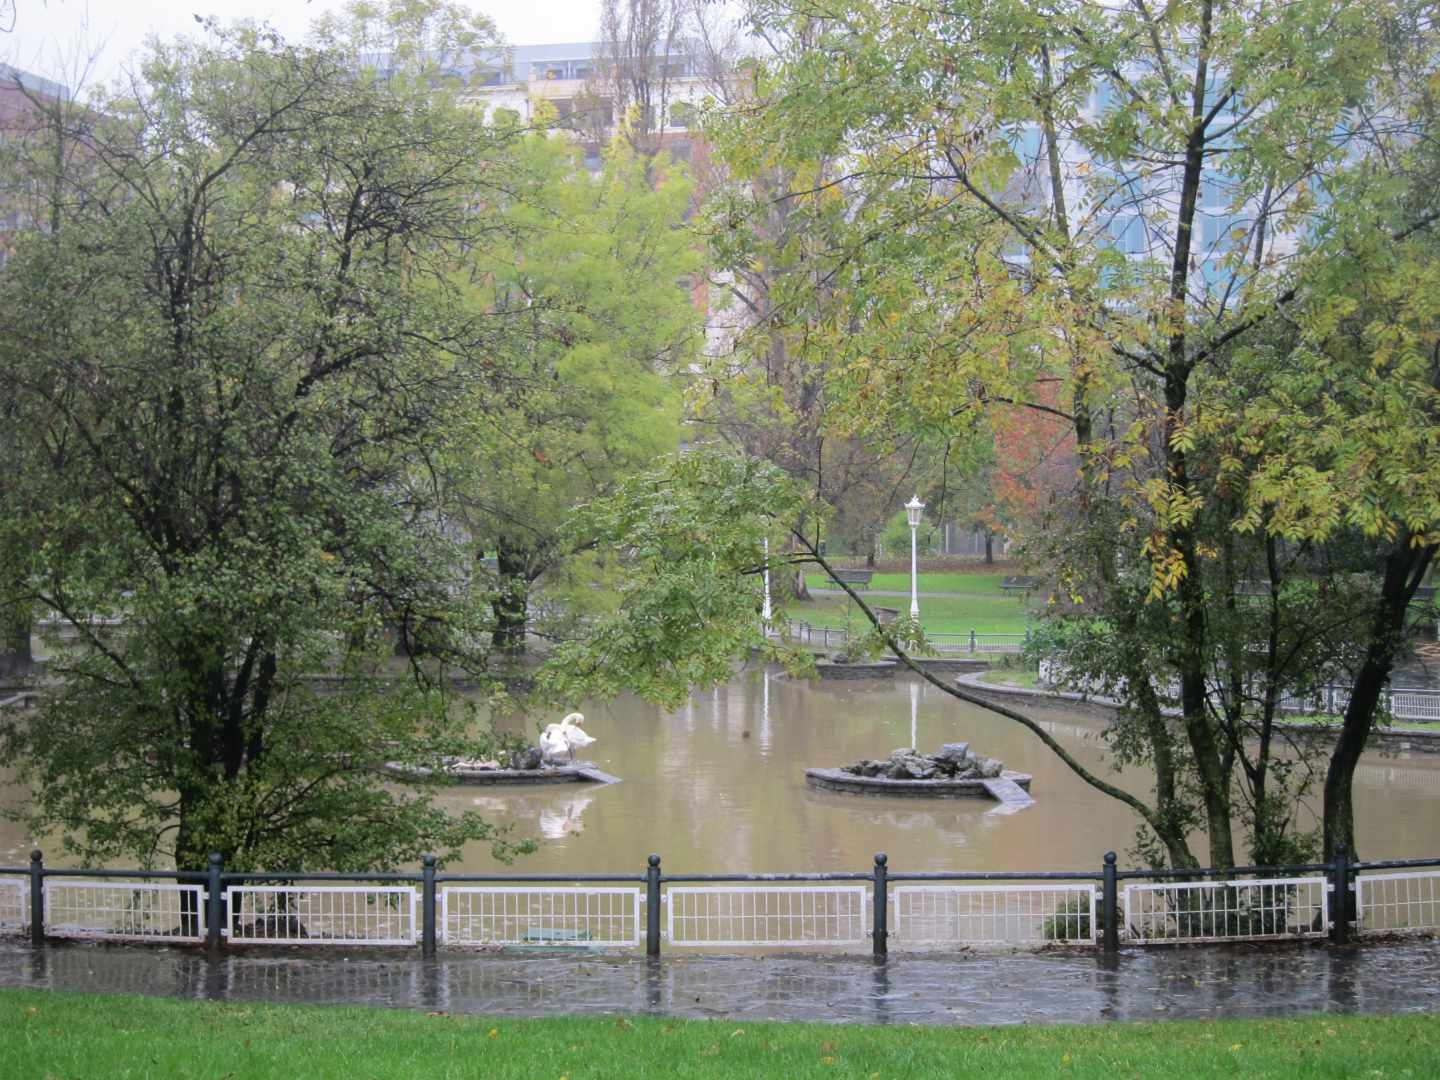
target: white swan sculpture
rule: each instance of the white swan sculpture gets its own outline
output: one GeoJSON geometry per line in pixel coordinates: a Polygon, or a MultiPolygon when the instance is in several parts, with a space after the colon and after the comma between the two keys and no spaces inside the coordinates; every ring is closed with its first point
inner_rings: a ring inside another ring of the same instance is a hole
{"type": "Polygon", "coordinates": [[[544,760],[551,764],[558,764],[562,758],[573,764],[576,750],[584,748],[594,743],[596,739],[583,730],[584,716],[578,712],[574,712],[564,717],[560,723],[548,725],[541,734],[539,744],[544,760]]]}

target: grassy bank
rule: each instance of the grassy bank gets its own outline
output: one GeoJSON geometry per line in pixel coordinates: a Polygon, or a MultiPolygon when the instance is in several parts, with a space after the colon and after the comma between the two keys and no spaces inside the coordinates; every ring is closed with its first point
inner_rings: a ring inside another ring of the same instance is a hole
{"type": "MultiPolygon", "coordinates": [[[[1031,620],[1029,607],[1017,598],[999,595],[956,595],[920,600],[921,622],[928,633],[967,633],[972,629],[980,633],[1024,633],[1031,620]]],[[[785,613],[793,620],[808,622],[817,627],[843,628],[848,617],[856,627],[864,627],[864,616],[845,596],[818,596],[809,602],[788,602],[785,613]]],[[[870,595],[865,600],[872,607],[887,607],[908,613],[908,599],[870,595]]]]}
{"type": "Polygon", "coordinates": [[[1440,1059],[1440,1017],[1327,1017],[1283,1021],[1110,1024],[1083,1027],[897,1028],[619,1018],[505,1020],[348,1008],[243,1005],[0,990],[0,1075],[15,1078],[129,1077],[346,1078],[520,1077],[559,1080],[666,1077],[954,1077],[958,1076],[1099,1078],[1132,1077],[1424,1077],[1440,1059]]]}
{"type": "Polygon", "coordinates": [[[997,669],[980,674],[980,681],[986,684],[1015,687],[1026,689],[1043,689],[1039,683],[1038,672],[1025,669],[997,669]]]}
{"type": "MultiPolygon", "coordinates": [[[[921,571],[918,576],[918,587],[921,592],[947,592],[983,596],[1005,596],[1001,586],[1007,575],[1003,573],[933,572],[921,571]]],[[[874,573],[868,588],[872,590],[909,592],[910,578],[908,571],[902,573],[874,573]]],[[[835,589],[839,587],[823,574],[806,574],[807,586],[812,589],[835,589]]]]}

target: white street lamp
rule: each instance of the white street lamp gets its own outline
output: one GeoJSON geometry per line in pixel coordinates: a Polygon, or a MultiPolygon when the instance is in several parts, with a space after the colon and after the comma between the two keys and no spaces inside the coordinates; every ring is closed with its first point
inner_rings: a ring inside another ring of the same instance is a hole
{"type": "Polygon", "coordinates": [[[908,521],[912,534],[911,597],[910,615],[913,621],[919,619],[917,561],[917,531],[925,505],[920,501],[917,494],[905,507],[908,521]]]}
{"type": "Polygon", "coordinates": [[[768,634],[772,615],[770,572],[768,560],[768,537],[763,539],[764,551],[764,568],[763,572],[764,590],[762,609],[762,632],[768,634]]]}

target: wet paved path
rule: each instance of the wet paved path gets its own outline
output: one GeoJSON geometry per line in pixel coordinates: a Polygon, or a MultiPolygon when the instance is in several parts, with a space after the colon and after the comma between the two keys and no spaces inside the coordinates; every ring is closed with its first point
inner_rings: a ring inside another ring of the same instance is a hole
{"type": "Polygon", "coordinates": [[[136,994],[226,1001],[365,1005],[500,1016],[642,1014],[755,1021],[765,1019],[897,1024],[1089,1023],[1110,1020],[1272,1017],[1316,1013],[1390,1013],[1440,1010],[1440,942],[1428,941],[1340,949],[1323,945],[1127,950],[1111,963],[1094,954],[981,954],[930,957],[898,955],[881,964],[864,957],[771,956],[761,957],[668,956],[656,964],[634,957],[533,956],[454,954],[431,961],[390,954],[236,954],[209,961],[201,953],[176,949],[59,945],[36,951],[19,942],[0,942],[0,987],[136,994]]]}

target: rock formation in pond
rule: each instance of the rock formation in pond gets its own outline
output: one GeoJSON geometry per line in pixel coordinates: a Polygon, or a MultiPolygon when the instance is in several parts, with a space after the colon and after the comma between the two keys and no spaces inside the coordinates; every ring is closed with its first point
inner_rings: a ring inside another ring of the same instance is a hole
{"type": "Polygon", "coordinates": [[[862,777],[882,777],[899,780],[970,780],[995,779],[1001,777],[1004,767],[998,760],[971,753],[968,742],[944,744],[936,754],[920,754],[915,748],[902,748],[892,751],[887,759],[866,759],[841,767],[843,772],[862,777]]]}
{"type": "Polygon", "coordinates": [[[515,770],[527,771],[540,769],[543,765],[543,751],[537,746],[530,746],[511,753],[508,768],[515,770]]]}

